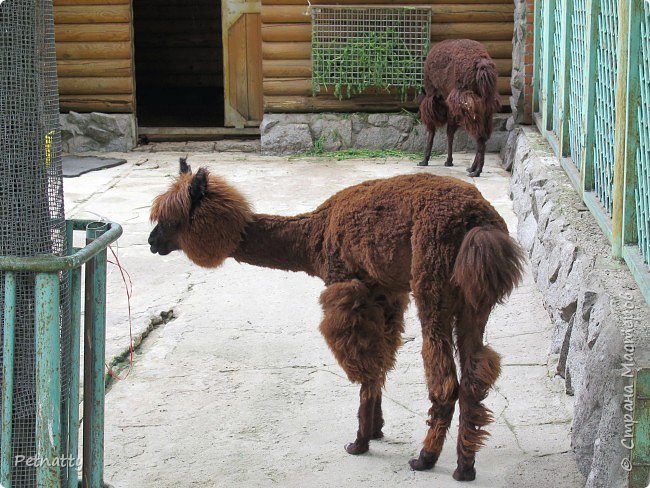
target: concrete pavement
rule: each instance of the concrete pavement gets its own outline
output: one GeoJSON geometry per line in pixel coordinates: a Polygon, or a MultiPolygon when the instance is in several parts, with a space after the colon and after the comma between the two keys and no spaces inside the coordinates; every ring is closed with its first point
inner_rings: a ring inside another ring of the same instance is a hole
{"type": "MultiPolygon", "coordinates": [[[[370,452],[357,458],[344,452],[343,445],[355,438],[359,387],[349,384],[317,330],[321,315],[318,297],[324,286],[320,280],[299,274],[257,268],[229,260],[218,270],[199,269],[178,252],[165,257],[151,255],[146,240],[149,232],[148,213],[152,198],[165,188],[177,171],[179,153],[122,153],[128,164],[65,181],[67,216],[84,218],[99,214],[122,224],[125,231],[116,249],[133,282],[133,324],[137,342],[143,337],[131,376],[112,385],[106,400],[106,481],[117,487],[400,486],[460,486],[450,477],[455,467],[455,419],[440,460],[433,472],[411,472],[406,461],[419,452],[426,428],[427,397],[420,354],[421,338],[413,304],[408,310],[405,343],[399,354],[396,369],[389,375],[384,398],[385,440],[372,442],[370,452]]],[[[477,457],[477,479],[471,487],[576,487],[585,485],[573,462],[569,444],[572,398],[565,395],[562,381],[552,379],[547,353],[552,327],[529,273],[508,302],[494,310],[487,328],[487,340],[503,357],[503,374],[487,401],[497,420],[489,428],[492,435],[477,457]]],[[[310,210],[336,191],[367,179],[421,171],[467,178],[465,169],[473,155],[458,154],[453,168],[442,167],[443,158],[434,158],[429,168],[416,168],[414,161],[382,160],[335,161],[319,159],[292,160],[240,153],[190,154],[188,161],[195,169],[202,164],[227,178],[248,196],[257,211],[289,215],[310,210]]],[[[107,355],[111,359],[127,351],[129,334],[123,285],[117,269],[109,268],[107,355]]],[[[498,167],[498,156],[489,155],[482,178],[472,180],[505,218],[513,233],[517,223],[508,198],[508,174],[498,167]]]]}

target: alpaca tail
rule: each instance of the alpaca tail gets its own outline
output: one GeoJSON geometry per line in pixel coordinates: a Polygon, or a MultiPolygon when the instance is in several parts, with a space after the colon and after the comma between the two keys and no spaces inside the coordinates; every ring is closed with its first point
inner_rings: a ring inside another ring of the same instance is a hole
{"type": "Polygon", "coordinates": [[[501,100],[497,90],[497,70],[492,60],[488,58],[480,58],[475,65],[477,90],[482,99],[486,101],[486,105],[492,109],[492,113],[499,110],[501,106],[501,100]]]}
{"type": "Polygon", "coordinates": [[[466,233],[455,261],[452,277],[452,282],[460,288],[465,298],[465,302],[477,310],[484,309],[491,309],[495,304],[500,303],[507,297],[521,280],[525,261],[525,254],[520,245],[505,231],[492,227],[474,227],[466,233]]]}

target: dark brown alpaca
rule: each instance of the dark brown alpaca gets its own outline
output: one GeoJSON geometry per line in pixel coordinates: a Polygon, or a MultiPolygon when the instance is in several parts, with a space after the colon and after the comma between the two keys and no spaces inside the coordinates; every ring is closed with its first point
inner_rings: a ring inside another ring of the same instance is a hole
{"type": "Polygon", "coordinates": [[[453,478],[470,481],[475,478],[474,458],[487,433],[483,428],[492,418],[482,403],[500,373],[499,355],[483,342],[483,333],[491,308],[509,294],[522,275],[523,251],[508,234],[505,222],[474,186],[453,178],[421,173],[365,182],[337,193],[312,212],[290,217],[254,214],[243,196],[221,179],[202,167],[195,175],[182,160],[181,173],[168,191],[155,198],[150,218],[157,223],[150,236],[151,252],[163,254],[179,249],[200,266],[217,267],[228,257],[258,266],[303,272],[322,278],[327,286],[320,299],[325,314],[319,328],[333,353],[351,381],[360,383],[359,426],[355,441],[345,446],[350,455],[367,452],[370,440],[383,437],[382,390],[387,372],[393,368],[404,328],[403,315],[412,291],[418,307],[423,336],[423,357],[431,406],[428,432],[420,456],[409,463],[414,470],[426,470],[436,465],[458,399],[461,408],[457,449],[459,462],[453,478]],[[459,354],[461,373],[459,385],[454,358],[454,334],[459,354]]]}
{"type": "Polygon", "coordinates": [[[498,73],[492,60],[482,44],[468,39],[442,41],[433,47],[428,54],[424,67],[424,94],[420,95],[419,116],[429,132],[423,161],[418,164],[427,167],[429,160],[436,129],[447,124],[448,154],[445,166],[453,166],[452,154],[454,135],[459,127],[464,128],[477,142],[477,151],[473,164],[468,170],[470,176],[479,177],[483,169],[486,144],[492,133],[493,127],[493,114],[500,109],[501,103],[497,88],[498,73]]]}

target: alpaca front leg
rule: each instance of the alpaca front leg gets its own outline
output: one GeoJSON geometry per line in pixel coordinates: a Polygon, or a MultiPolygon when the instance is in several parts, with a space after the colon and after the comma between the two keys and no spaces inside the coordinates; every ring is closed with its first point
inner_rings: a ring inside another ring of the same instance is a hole
{"type": "Polygon", "coordinates": [[[358,414],[359,428],[358,426],[357,436],[355,441],[346,445],[345,450],[350,454],[356,455],[366,453],[369,449],[369,442],[373,437],[375,425],[374,420],[376,406],[376,402],[380,395],[381,388],[371,384],[362,384],[360,392],[360,404],[358,414]]]}
{"type": "Polygon", "coordinates": [[[448,151],[448,156],[444,166],[450,167],[453,166],[453,146],[455,134],[459,126],[451,122],[448,122],[447,127],[448,151]]]}
{"type": "Polygon", "coordinates": [[[425,149],[424,156],[423,160],[417,164],[419,166],[428,166],[429,160],[431,155],[433,142],[435,134],[435,128],[428,128],[428,136],[427,145],[425,149]]]}
{"type": "Polygon", "coordinates": [[[486,148],[486,138],[481,137],[477,141],[477,152],[474,161],[472,165],[468,170],[468,176],[473,177],[479,177],[482,171],[484,165],[484,161],[486,148]]]}

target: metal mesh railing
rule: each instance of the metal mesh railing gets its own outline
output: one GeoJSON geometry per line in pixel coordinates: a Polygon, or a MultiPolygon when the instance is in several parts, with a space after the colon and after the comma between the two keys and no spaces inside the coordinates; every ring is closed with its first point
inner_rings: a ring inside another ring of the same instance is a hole
{"type": "Polygon", "coordinates": [[[618,30],[618,0],[602,0],[600,12],[598,18],[598,41],[595,47],[597,51],[596,84],[595,96],[596,102],[594,115],[595,119],[594,177],[596,195],[609,216],[612,211],[612,196],[614,161],[615,127],[615,109],[618,30]]]}
{"type": "MultiPolygon", "coordinates": [[[[0,11],[0,255],[29,256],[40,254],[66,254],[66,242],[63,200],[60,134],[58,130],[59,112],[52,1],[43,0],[10,0],[3,3],[0,11]]],[[[34,302],[34,274],[20,272],[16,277],[16,313],[13,409],[12,450],[15,463],[12,467],[12,487],[36,487],[36,471],[27,461],[36,457],[35,424],[37,406],[35,395],[34,302]]],[[[62,378],[67,378],[70,339],[68,301],[68,278],[60,274],[62,301],[60,305],[62,357],[62,378]]],[[[0,304],[4,303],[4,273],[0,272],[0,304]]],[[[0,305],[0,322],[4,324],[3,309],[0,305]]],[[[64,382],[62,386],[64,398],[68,385],[64,382]]]]}
{"type": "Polygon", "coordinates": [[[584,123],[583,119],[585,90],[584,81],[587,57],[587,17],[586,0],[574,0],[571,19],[573,30],[573,35],[571,39],[571,60],[569,74],[569,109],[570,117],[568,122],[569,126],[570,159],[580,170],[581,152],[584,141],[584,123]]]}
{"type": "Polygon", "coordinates": [[[650,263],[650,4],[644,1],[641,22],[641,29],[639,69],[640,95],[638,113],[639,146],[636,157],[636,186],[635,190],[637,235],[639,251],[646,263],[650,263]]]}
{"type": "Polygon", "coordinates": [[[383,87],[416,88],[421,86],[423,67],[429,45],[431,14],[430,8],[392,7],[357,7],[319,6],[312,8],[312,59],[313,69],[312,80],[315,92],[321,87],[335,87],[336,95],[358,93],[370,86],[383,87]]]}

